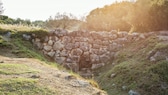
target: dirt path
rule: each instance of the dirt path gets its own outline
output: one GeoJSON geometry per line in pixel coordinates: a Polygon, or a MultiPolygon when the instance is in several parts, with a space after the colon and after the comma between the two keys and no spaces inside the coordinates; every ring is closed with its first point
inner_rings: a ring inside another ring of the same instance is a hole
{"type": "Polygon", "coordinates": [[[12,58],[1,56],[0,57],[0,62],[4,62],[0,64],[10,63],[15,64],[25,64],[30,67],[37,70],[40,70],[40,72],[34,75],[30,73],[25,74],[13,75],[0,75],[0,78],[13,78],[20,77],[31,78],[29,77],[38,78],[39,80],[39,84],[43,86],[49,87],[55,89],[57,89],[58,95],[106,95],[105,93],[98,89],[94,87],[87,81],[83,79],[77,78],[65,71],[58,70],[57,68],[53,67],[52,67],[48,65],[43,62],[36,59],[24,58],[12,58]]]}

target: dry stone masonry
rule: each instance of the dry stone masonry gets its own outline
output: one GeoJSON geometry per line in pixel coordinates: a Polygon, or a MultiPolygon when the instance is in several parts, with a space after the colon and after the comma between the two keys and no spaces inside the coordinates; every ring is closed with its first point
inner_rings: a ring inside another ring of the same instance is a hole
{"type": "Polygon", "coordinates": [[[137,33],[133,33],[129,34],[129,33],[124,31],[120,32],[118,32],[114,30],[110,32],[106,32],[84,31],[79,31],[69,32],[65,30],[61,29],[57,29],[55,30],[50,32],[44,39],[40,39],[34,35],[34,37],[32,40],[33,44],[45,54],[53,59],[58,63],[61,64],[67,68],[77,72],[78,71],[89,69],[91,70],[96,69],[105,65],[115,58],[116,54],[117,51],[121,49],[127,44],[133,41],[137,41],[141,39],[143,39],[152,34],[152,33],[145,34],[137,33]]]}

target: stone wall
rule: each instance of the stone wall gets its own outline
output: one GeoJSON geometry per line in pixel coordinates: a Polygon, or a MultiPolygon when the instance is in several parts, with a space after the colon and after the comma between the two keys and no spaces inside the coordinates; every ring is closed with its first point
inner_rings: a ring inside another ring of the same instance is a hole
{"type": "Polygon", "coordinates": [[[147,34],[143,34],[137,33],[128,34],[128,32],[123,31],[119,32],[115,31],[107,32],[98,32],[90,31],[92,32],[86,31],[78,31],[70,32],[70,33],[65,30],[60,29],[56,29],[56,30],[50,32],[44,39],[40,39],[34,35],[32,40],[33,44],[45,54],[53,59],[58,63],[74,71],[78,71],[86,69],[96,69],[105,65],[110,62],[115,58],[116,54],[116,52],[123,48],[126,44],[143,39],[152,34],[152,32],[147,34]]]}

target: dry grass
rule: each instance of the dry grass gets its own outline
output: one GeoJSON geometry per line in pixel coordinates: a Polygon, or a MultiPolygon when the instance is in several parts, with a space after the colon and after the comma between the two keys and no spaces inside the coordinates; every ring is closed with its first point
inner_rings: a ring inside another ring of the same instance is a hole
{"type": "Polygon", "coordinates": [[[19,31],[30,31],[37,30],[41,30],[43,28],[31,26],[21,25],[22,24],[18,25],[4,24],[0,24],[0,29],[8,30],[19,31]]]}

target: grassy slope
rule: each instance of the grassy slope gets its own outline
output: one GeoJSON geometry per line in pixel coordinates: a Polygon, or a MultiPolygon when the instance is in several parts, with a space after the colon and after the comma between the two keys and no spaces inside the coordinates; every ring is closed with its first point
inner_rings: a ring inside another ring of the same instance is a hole
{"type": "MultiPolygon", "coordinates": [[[[0,55],[11,57],[19,57],[34,58],[39,59],[48,63],[51,63],[46,60],[46,59],[42,54],[42,53],[36,50],[31,43],[22,39],[22,34],[26,33],[27,34],[32,34],[30,33],[38,34],[38,36],[42,36],[47,34],[46,30],[43,30],[39,28],[35,28],[24,26],[3,25],[0,25],[0,55]],[[12,34],[10,41],[8,41],[4,40],[2,35],[6,34],[7,32],[11,32],[12,34]]],[[[3,95],[47,95],[56,95],[56,92],[51,90],[51,89],[44,87],[38,84],[38,80],[37,79],[27,78],[16,78],[10,79],[12,78],[4,79],[6,78],[1,78],[0,81],[0,94],[3,95]]],[[[27,66],[23,64],[13,64],[7,63],[9,64],[0,64],[0,75],[11,75],[9,76],[23,74],[29,73],[32,74],[38,73],[39,71],[27,66]]]]}
{"type": "Polygon", "coordinates": [[[131,43],[122,50],[118,52],[117,58],[112,62],[114,64],[109,64],[109,65],[100,69],[99,72],[101,72],[97,77],[96,75],[96,79],[102,88],[103,89],[107,91],[109,95],[127,95],[129,90],[133,90],[137,91],[141,93],[141,95],[168,95],[168,89],[164,88],[163,86],[167,87],[168,85],[168,61],[164,60],[159,60],[156,62],[150,62],[148,58],[150,50],[151,51],[162,51],[166,53],[164,54],[168,54],[168,43],[157,41],[159,40],[155,37],[149,37],[149,38],[139,41],[135,43],[131,43]],[[111,78],[111,74],[114,74],[114,77],[111,78]]]}

